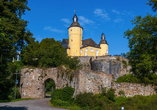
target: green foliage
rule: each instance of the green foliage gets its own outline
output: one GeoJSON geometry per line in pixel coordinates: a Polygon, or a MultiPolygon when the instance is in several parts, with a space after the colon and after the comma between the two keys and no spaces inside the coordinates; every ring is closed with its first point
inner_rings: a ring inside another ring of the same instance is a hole
{"type": "Polygon", "coordinates": [[[54,104],[52,105],[59,106],[69,106],[70,104],[70,103],[66,101],[62,101],[61,99],[58,99],[50,101],[54,104]]]}
{"type": "Polygon", "coordinates": [[[68,57],[66,53],[65,54],[65,50],[59,42],[54,40],[53,38],[45,38],[47,39],[43,39],[40,43],[36,41],[37,42],[33,42],[24,48],[23,49],[21,52],[21,58],[24,65],[28,65],[38,67],[57,67],[61,65],[65,65],[72,69],[76,69],[80,66],[79,63],[80,62],[75,56],[74,58],[68,57]]]}
{"type": "Polygon", "coordinates": [[[148,0],[149,2],[145,4],[151,5],[149,6],[152,6],[153,11],[155,11],[156,13],[157,7],[157,0],[148,0]]]}
{"type": "Polygon", "coordinates": [[[123,60],[122,61],[124,68],[128,67],[127,66],[127,62],[123,60]]]}
{"type": "Polygon", "coordinates": [[[121,96],[125,96],[125,92],[122,90],[121,90],[117,93],[121,96]]]}
{"type": "Polygon", "coordinates": [[[11,73],[15,73],[16,71],[17,70],[20,74],[21,68],[25,65],[23,65],[22,61],[15,61],[13,62],[9,62],[8,65],[8,71],[11,73]]]}
{"type": "Polygon", "coordinates": [[[104,88],[102,94],[98,94],[94,95],[91,93],[86,93],[78,94],[76,97],[76,101],[75,99],[76,104],[84,109],[94,110],[99,109],[97,110],[104,109],[105,106],[106,108],[107,103],[113,103],[111,102],[115,101],[115,97],[114,92],[116,92],[112,89],[108,89],[110,90],[106,91],[106,88],[104,88]]]}
{"type": "Polygon", "coordinates": [[[139,82],[140,78],[139,80],[135,75],[128,74],[123,76],[122,76],[118,78],[116,82],[122,82],[135,83],[139,83],[140,81],[139,82]]]}
{"type": "Polygon", "coordinates": [[[51,97],[51,102],[54,100],[60,99],[61,101],[62,97],[62,89],[56,89],[52,92],[51,97]]]}
{"type": "MultiPolygon", "coordinates": [[[[15,88],[14,86],[11,90],[10,95],[9,93],[8,98],[9,100],[13,100],[15,97],[15,88]]],[[[18,88],[16,88],[16,99],[20,98],[20,93],[18,88]]]]}
{"type": "Polygon", "coordinates": [[[20,0],[22,1],[16,0],[0,0],[0,100],[7,100],[10,93],[10,87],[11,89],[14,85],[14,81],[12,76],[11,75],[11,71],[15,69],[14,67],[9,68],[10,65],[14,66],[9,62],[12,62],[13,57],[15,57],[16,53],[16,51],[20,51],[22,47],[26,44],[30,43],[34,38],[32,38],[32,34],[30,31],[26,30],[26,27],[28,22],[21,18],[22,15],[24,14],[25,10],[30,10],[27,6],[27,0],[20,0]],[[8,65],[9,63],[9,66],[8,65]]]}
{"type": "Polygon", "coordinates": [[[90,102],[91,98],[93,95],[92,93],[81,93],[83,94],[78,94],[76,97],[76,101],[77,105],[80,105],[78,106],[83,107],[90,106],[90,102]]]}
{"type": "Polygon", "coordinates": [[[52,86],[54,91],[56,87],[56,86],[54,81],[52,79],[48,79],[45,83],[46,83],[46,92],[51,92],[51,88],[52,86]]]}
{"type": "Polygon", "coordinates": [[[52,104],[54,100],[54,104],[58,103],[56,102],[60,103],[64,103],[66,101],[70,103],[71,103],[72,99],[73,101],[72,97],[74,92],[74,89],[70,87],[66,87],[62,89],[57,89],[52,92],[51,96],[51,100],[52,104]]]}
{"type": "Polygon", "coordinates": [[[156,60],[157,52],[157,33],[156,26],[157,22],[157,18],[156,15],[154,16],[148,14],[148,15],[143,18],[141,16],[137,16],[136,19],[132,20],[132,24],[136,25],[135,26],[132,30],[128,30],[124,32],[124,33],[127,38],[129,42],[129,46],[130,50],[127,54],[127,58],[128,58],[132,67],[132,72],[137,75],[142,76],[150,74],[150,71],[153,71],[154,74],[157,68],[157,58],[156,60]]]}
{"type": "Polygon", "coordinates": [[[146,76],[140,76],[128,74],[123,76],[122,76],[118,78],[116,82],[122,82],[135,83],[151,84],[157,85],[157,75],[155,74],[150,74],[146,76]]]}
{"type": "Polygon", "coordinates": [[[115,90],[111,88],[109,89],[108,90],[106,94],[106,96],[109,100],[114,101],[115,101],[115,90]]]}

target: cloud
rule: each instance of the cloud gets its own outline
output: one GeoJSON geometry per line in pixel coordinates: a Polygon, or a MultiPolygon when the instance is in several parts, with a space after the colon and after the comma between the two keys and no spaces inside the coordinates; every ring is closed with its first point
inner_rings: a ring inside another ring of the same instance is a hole
{"type": "Polygon", "coordinates": [[[124,20],[120,19],[115,19],[114,22],[118,23],[124,20]]]}
{"type": "Polygon", "coordinates": [[[120,12],[116,10],[112,10],[112,12],[118,14],[119,16],[120,12]]]}
{"type": "Polygon", "coordinates": [[[101,18],[105,18],[106,20],[110,20],[109,15],[108,17],[108,13],[105,13],[107,12],[100,10],[102,9],[95,9],[94,12],[96,15],[96,16],[100,16],[101,18]]]}
{"type": "Polygon", "coordinates": [[[61,19],[61,21],[65,22],[66,23],[70,23],[70,20],[65,18],[61,19]]]}
{"type": "Polygon", "coordinates": [[[64,33],[65,31],[54,28],[53,29],[50,25],[49,27],[45,27],[44,30],[48,30],[52,32],[60,33],[64,33]]]}
{"type": "Polygon", "coordinates": [[[79,20],[81,25],[94,23],[94,21],[90,20],[89,19],[82,16],[78,16],[79,20]]]}
{"type": "Polygon", "coordinates": [[[129,11],[128,11],[123,11],[122,15],[133,16],[135,15],[131,12],[129,11]]]}

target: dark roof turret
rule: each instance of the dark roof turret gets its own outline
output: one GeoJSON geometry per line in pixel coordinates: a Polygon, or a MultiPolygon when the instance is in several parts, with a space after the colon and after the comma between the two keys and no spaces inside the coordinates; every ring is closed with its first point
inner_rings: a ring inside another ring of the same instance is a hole
{"type": "Polygon", "coordinates": [[[78,18],[76,14],[75,14],[72,19],[73,19],[73,21],[69,28],[72,27],[81,27],[82,28],[78,22],[78,18]]]}
{"type": "Polygon", "coordinates": [[[103,32],[101,36],[101,40],[99,44],[99,45],[102,44],[107,44],[107,41],[105,39],[105,34],[103,32]]]}

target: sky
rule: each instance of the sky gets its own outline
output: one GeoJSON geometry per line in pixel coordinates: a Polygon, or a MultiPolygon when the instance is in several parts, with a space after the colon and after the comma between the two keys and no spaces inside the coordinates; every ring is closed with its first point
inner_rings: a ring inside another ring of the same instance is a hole
{"type": "Polygon", "coordinates": [[[135,19],[135,16],[139,16],[140,15],[143,17],[147,15],[147,13],[151,14],[155,14],[149,5],[146,5],[147,1],[148,0],[28,0],[28,4],[27,6],[31,9],[30,11],[26,11],[22,18],[23,19],[29,21],[27,28],[28,29],[33,33],[33,37],[40,42],[42,39],[49,38],[53,38],[56,40],[68,39],[68,29],[67,29],[73,21],[72,19],[75,13],[74,10],[76,10],[76,14],[78,18],[78,21],[83,29],[83,40],[86,39],[91,38],[98,44],[100,43],[102,31],[104,33],[108,44],[109,44],[109,54],[114,55],[119,55],[122,53],[127,53],[129,50],[128,44],[128,40],[124,37],[124,32],[129,29],[131,29],[136,25],[132,25],[131,20],[135,19]]]}

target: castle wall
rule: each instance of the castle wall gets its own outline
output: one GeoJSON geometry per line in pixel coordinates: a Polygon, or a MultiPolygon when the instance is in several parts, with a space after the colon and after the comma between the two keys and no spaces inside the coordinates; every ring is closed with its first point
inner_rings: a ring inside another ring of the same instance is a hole
{"type": "Polygon", "coordinates": [[[69,69],[66,69],[63,65],[62,67],[52,68],[43,69],[39,68],[23,68],[21,71],[21,76],[20,85],[23,85],[20,87],[21,93],[21,98],[44,98],[45,96],[45,81],[50,78],[54,80],[56,86],[56,90],[57,89],[63,88],[67,86],[72,86],[70,87],[75,88],[74,96],[80,93],[87,92],[91,92],[95,94],[100,92],[100,87],[105,87],[109,88],[111,84],[112,79],[112,75],[106,74],[105,74],[102,72],[85,71],[85,70],[74,71],[69,69]]]}
{"type": "Polygon", "coordinates": [[[102,92],[102,88],[106,87],[107,89],[111,88],[115,89],[115,94],[116,96],[120,96],[119,93],[120,90],[123,90],[125,92],[125,96],[127,97],[131,97],[135,95],[151,95],[156,94],[156,92],[154,88],[157,88],[157,86],[147,85],[146,86],[141,84],[131,83],[121,83],[113,82],[112,75],[104,73],[105,72],[99,72],[88,70],[81,70],[75,71],[68,69],[66,69],[63,65],[62,67],[52,68],[43,69],[39,68],[23,68],[21,71],[21,79],[20,83],[21,87],[20,88],[21,94],[21,98],[44,98],[45,96],[45,81],[50,78],[53,79],[56,85],[56,89],[65,88],[63,87],[70,86],[75,89],[74,96],[73,94],[74,98],[77,94],[87,92],[87,93],[90,92],[94,94],[100,93],[102,92]]]}
{"type": "Polygon", "coordinates": [[[102,72],[109,74],[110,74],[110,57],[111,59],[111,73],[113,76],[113,80],[116,80],[119,79],[117,78],[126,74],[129,74],[131,67],[127,65],[125,65],[121,62],[123,61],[127,61],[126,62],[128,65],[128,60],[126,58],[118,56],[111,56],[113,57],[107,56],[103,56],[101,57],[97,57],[96,60],[92,61],[91,64],[91,70],[95,71],[102,72]]]}
{"type": "Polygon", "coordinates": [[[141,95],[146,96],[156,94],[155,88],[157,88],[157,86],[153,86],[152,84],[144,85],[145,84],[130,83],[121,83],[113,82],[112,88],[115,89],[115,94],[116,96],[120,96],[119,91],[122,91],[120,90],[124,91],[126,97],[132,97],[136,95],[141,95]]]}

